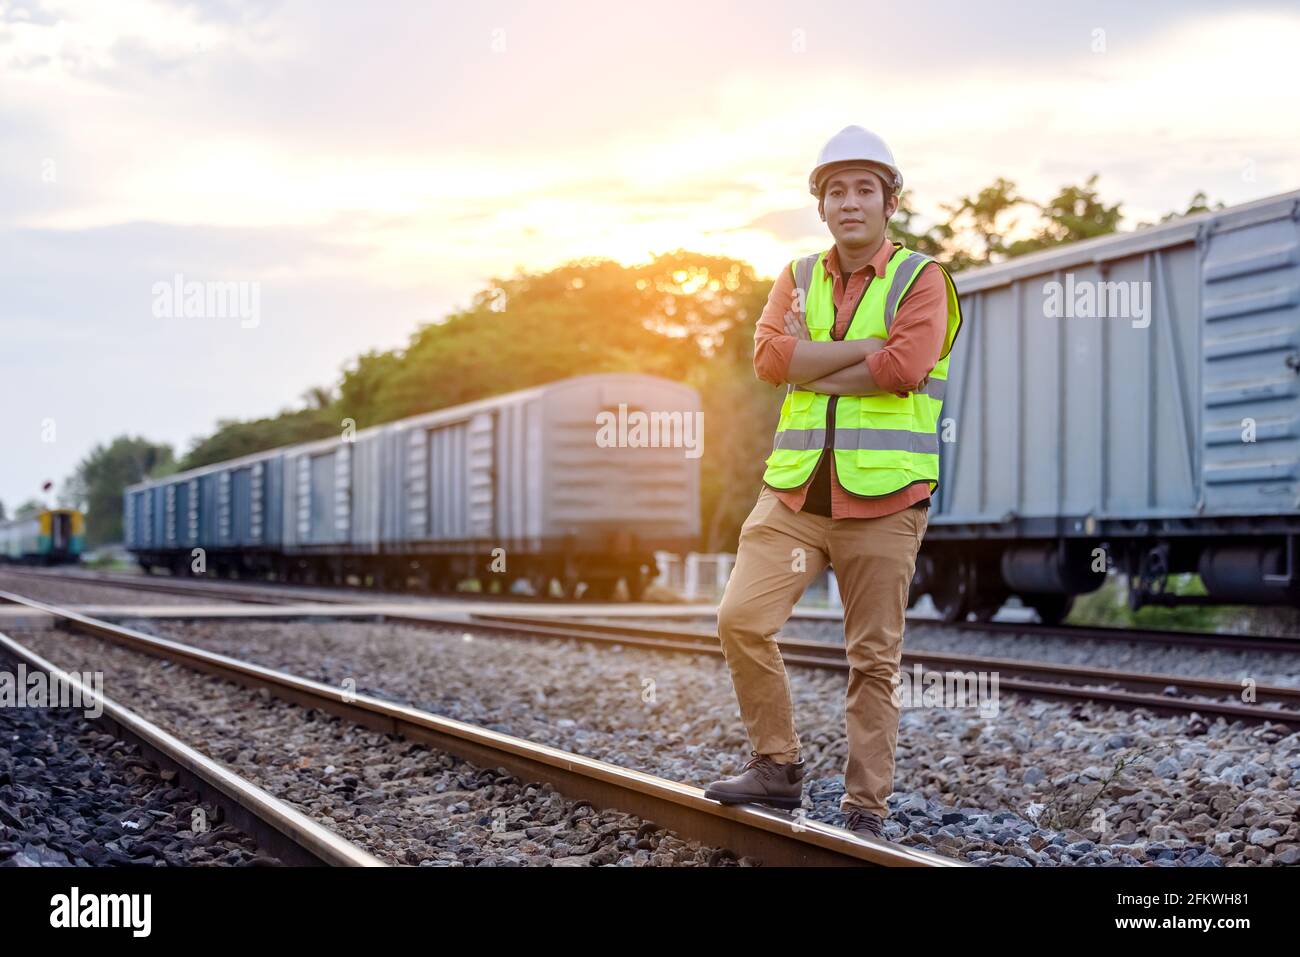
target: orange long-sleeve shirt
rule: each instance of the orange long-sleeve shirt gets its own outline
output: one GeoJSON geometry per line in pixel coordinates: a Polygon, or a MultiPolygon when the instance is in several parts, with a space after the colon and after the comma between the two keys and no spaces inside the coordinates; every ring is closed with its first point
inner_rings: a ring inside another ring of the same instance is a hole
{"type": "MultiPolygon", "coordinates": [[[[945,282],[936,264],[925,264],[898,308],[883,347],[865,358],[873,378],[881,388],[904,394],[913,391],[938,362],[947,330],[947,295],[945,282]]],[[[754,369],[759,379],[783,387],[797,340],[785,332],[784,315],[793,308],[795,284],[789,265],[777,277],[755,329],[754,369]]],[[[833,245],[823,263],[833,278],[834,325],[833,338],[841,338],[846,332],[855,307],[870,281],[883,274],[895,249],[887,237],[870,261],[843,280],[837,248],[833,245]]],[[[829,456],[832,518],[876,518],[908,507],[929,497],[928,483],[918,483],[881,498],[859,498],[843,488],[834,472],[834,456],[829,456]]],[[[791,510],[802,510],[815,475],[799,489],[773,491],[791,510]]]]}

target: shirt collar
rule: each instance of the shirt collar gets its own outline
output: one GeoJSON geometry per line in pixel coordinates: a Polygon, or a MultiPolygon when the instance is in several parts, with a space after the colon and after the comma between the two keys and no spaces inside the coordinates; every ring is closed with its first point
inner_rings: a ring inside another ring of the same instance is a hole
{"type": "MultiPolygon", "coordinates": [[[[887,235],[882,242],[880,247],[871,260],[855,271],[854,275],[860,273],[869,268],[873,270],[872,275],[879,276],[885,274],[889,262],[897,249],[887,235]]],[[[837,246],[833,245],[824,260],[825,267],[830,275],[840,275],[840,265],[837,246]]]]}

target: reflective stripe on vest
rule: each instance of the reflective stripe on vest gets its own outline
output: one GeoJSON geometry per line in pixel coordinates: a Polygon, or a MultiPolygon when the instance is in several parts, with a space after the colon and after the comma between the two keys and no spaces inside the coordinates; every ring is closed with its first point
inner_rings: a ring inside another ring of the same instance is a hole
{"type": "MultiPolygon", "coordinates": [[[[829,396],[792,385],[785,397],[771,455],[764,476],[765,484],[782,489],[799,488],[811,478],[826,447],[834,451],[836,476],[846,490],[859,497],[881,497],[918,482],[928,482],[931,493],[938,487],[939,425],[951,349],[961,322],[959,301],[950,276],[939,263],[947,291],[947,327],[942,353],[923,389],[903,397],[888,393],[837,398],[834,434],[827,443],[829,396]]],[[[884,273],[869,283],[845,334],[844,339],[887,338],[894,316],[929,257],[897,244],[884,273]]],[[[805,306],[804,317],[812,341],[831,341],[834,323],[833,280],[824,267],[824,254],[814,254],[791,263],[798,294],[805,306]]]]}

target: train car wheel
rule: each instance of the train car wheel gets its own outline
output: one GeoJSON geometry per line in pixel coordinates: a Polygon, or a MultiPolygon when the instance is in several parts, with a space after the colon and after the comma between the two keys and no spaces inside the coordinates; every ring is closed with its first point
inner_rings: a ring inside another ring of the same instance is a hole
{"type": "Polygon", "coordinates": [[[587,581],[586,589],[583,595],[583,600],[607,602],[611,600],[617,585],[617,579],[605,578],[595,578],[587,581]]]}
{"type": "Polygon", "coordinates": [[[629,602],[640,602],[649,583],[649,578],[643,570],[639,569],[627,575],[624,580],[627,590],[629,602]]]}
{"type": "Polygon", "coordinates": [[[1053,594],[1049,595],[1034,595],[1027,602],[1035,611],[1044,625],[1058,625],[1068,616],[1074,601],[1074,596],[1062,594],[1053,594]]]}
{"type": "Polygon", "coordinates": [[[968,564],[960,561],[949,565],[939,564],[931,584],[930,594],[942,621],[949,624],[964,621],[971,604],[970,574],[968,564]]]}

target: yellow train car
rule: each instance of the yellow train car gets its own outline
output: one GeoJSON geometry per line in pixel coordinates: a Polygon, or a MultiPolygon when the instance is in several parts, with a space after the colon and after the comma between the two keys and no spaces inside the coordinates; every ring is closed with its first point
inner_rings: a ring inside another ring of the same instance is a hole
{"type": "Polygon", "coordinates": [[[80,561],[84,545],[85,525],[84,514],[78,509],[47,509],[29,518],[0,522],[0,562],[45,565],[76,563],[80,561]]]}

